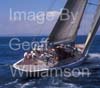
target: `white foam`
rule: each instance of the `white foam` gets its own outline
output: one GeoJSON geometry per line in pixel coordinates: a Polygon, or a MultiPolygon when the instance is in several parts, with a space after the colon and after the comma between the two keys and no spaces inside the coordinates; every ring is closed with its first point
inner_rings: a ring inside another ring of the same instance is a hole
{"type": "Polygon", "coordinates": [[[65,84],[67,88],[83,88],[80,86],[78,86],[74,84],[68,83],[63,83],[65,84]]]}
{"type": "Polygon", "coordinates": [[[10,84],[15,84],[19,81],[18,80],[17,78],[16,80],[5,84],[5,86],[12,85],[10,84]]]}
{"type": "Polygon", "coordinates": [[[92,53],[94,54],[89,54],[89,57],[87,59],[88,62],[91,62],[96,63],[94,62],[100,63],[100,53],[92,53]]]}
{"type": "Polygon", "coordinates": [[[21,88],[27,88],[25,87],[34,88],[36,87],[30,87],[33,86],[35,82],[31,81],[33,82],[28,82],[21,85],[21,88]]]}
{"type": "Polygon", "coordinates": [[[100,53],[90,53],[89,56],[92,57],[96,57],[100,58],[100,53]]]}

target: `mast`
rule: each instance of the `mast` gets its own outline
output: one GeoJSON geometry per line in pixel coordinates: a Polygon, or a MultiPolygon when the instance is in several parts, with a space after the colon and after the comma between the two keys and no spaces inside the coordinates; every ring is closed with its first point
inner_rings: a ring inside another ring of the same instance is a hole
{"type": "Polygon", "coordinates": [[[87,55],[88,53],[88,51],[92,43],[96,33],[99,28],[100,24],[100,0],[99,0],[99,4],[97,8],[96,13],[94,17],[94,20],[91,26],[91,29],[89,33],[85,43],[85,47],[83,51],[83,55],[87,55]]]}

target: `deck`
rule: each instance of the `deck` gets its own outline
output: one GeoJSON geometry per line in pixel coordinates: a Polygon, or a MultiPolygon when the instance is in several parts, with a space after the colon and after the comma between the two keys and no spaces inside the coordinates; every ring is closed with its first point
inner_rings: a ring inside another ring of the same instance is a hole
{"type": "Polygon", "coordinates": [[[32,58],[30,59],[24,59],[24,58],[16,63],[15,64],[14,66],[16,69],[28,72],[38,71],[47,70],[50,68],[55,67],[60,67],[74,62],[79,61],[77,60],[81,59],[81,54],[77,54],[76,52],[76,56],[73,58],[74,57],[67,58],[61,61],[54,61],[56,62],[49,61],[47,62],[43,60],[38,59],[38,58],[34,60],[32,58]]]}

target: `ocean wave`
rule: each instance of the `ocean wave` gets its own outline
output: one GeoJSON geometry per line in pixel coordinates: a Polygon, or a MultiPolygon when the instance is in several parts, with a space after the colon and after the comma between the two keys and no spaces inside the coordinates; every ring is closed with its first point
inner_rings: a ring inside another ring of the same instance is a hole
{"type": "MultiPolygon", "coordinates": [[[[64,88],[83,88],[80,85],[72,84],[72,83],[64,83],[64,84],[66,87],[64,87],[64,88]]],[[[63,88],[63,87],[62,87],[63,88]]]]}
{"type": "Polygon", "coordinates": [[[18,82],[18,79],[15,79],[17,80],[4,84],[6,86],[10,85],[15,84],[18,82]]]}
{"type": "MultiPolygon", "coordinates": [[[[25,82],[24,83],[19,81],[19,79],[14,79],[14,81],[10,81],[10,82],[4,84],[3,87],[1,84],[0,88],[9,88],[13,86],[13,87],[18,88],[38,88],[38,86],[41,87],[41,85],[44,86],[44,87],[45,88],[60,88],[55,86],[59,86],[60,84],[59,79],[60,81],[59,77],[56,84],[54,84],[52,83],[53,79],[53,78],[46,80],[50,83],[49,84],[44,79],[40,78],[42,79],[37,81],[33,79],[31,80],[29,80],[25,82]],[[47,84],[46,84],[42,85],[44,83],[46,82],[47,83],[47,84]],[[48,86],[46,87],[45,86],[45,85],[48,86]],[[37,82],[39,83],[36,83],[37,82]]],[[[81,66],[84,67],[84,65],[89,68],[89,67],[94,68],[95,67],[99,67],[100,69],[100,53],[90,53],[89,56],[84,63],[85,64],[81,66]]],[[[82,86],[73,83],[63,82],[62,84],[61,82],[61,87],[62,86],[61,88],[78,88],[83,88],[83,86],[88,87],[86,88],[91,88],[89,86],[91,85],[80,85],[82,86]]],[[[90,83],[91,80],[91,84],[93,80],[95,82],[99,82],[100,81],[95,81],[97,76],[99,79],[100,77],[99,78],[100,74],[99,76],[100,72],[100,71],[94,74],[96,74],[96,77],[93,73],[92,77],[95,77],[95,79],[91,78],[87,79],[81,79],[81,83],[87,82],[85,83],[90,83]]],[[[10,64],[3,64],[1,63],[0,65],[2,66],[7,66],[10,64]]],[[[9,62],[13,60],[11,58],[9,62]]],[[[71,82],[72,82],[75,80],[71,80],[71,82]]],[[[76,80],[77,82],[79,81],[77,80],[76,80]]],[[[94,86],[96,86],[95,83],[94,86]]],[[[97,88],[99,88],[98,85],[97,88]]],[[[1,68],[4,69],[3,67],[1,68]]],[[[80,79],[79,82],[80,84],[80,79]]]]}
{"type": "Polygon", "coordinates": [[[18,88],[36,88],[38,87],[34,87],[35,80],[34,82],[34,79],[31,83],[30,81],[23,84],[22,82],[22,84],[20,83],[15,86],[18,88]]]}
{"type": "Polygon", "coordinates": [[[89,56],[93,58],[93,57],[97,57],[100,58],[100,53],[90,53],[89,56]]]}
{"type": "Polygon", "coordinates": [[[100,53],[93,53],[88,55],[90,56],[87,58],[86,57],[86,62],[95,63],[96,63],[100,64],[100,53]]]}

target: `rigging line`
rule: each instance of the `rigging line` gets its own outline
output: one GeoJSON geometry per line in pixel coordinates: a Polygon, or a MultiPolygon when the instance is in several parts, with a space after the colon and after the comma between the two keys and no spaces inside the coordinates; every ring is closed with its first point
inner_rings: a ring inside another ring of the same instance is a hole
{"type": "MultiPolygon", "coordinates": [[[[40,30],[37,34],[37,36],[41,35],[41,33],[44,27],[45,27],[45,23],[40,25],[38,23],[39,27],[39,31],[40,30]]],[[[51,4],[50,4],[49,8],[47,8],[45,12],[49,11],[55,4],[57,0],[52,0],[51,4]]],[[[34,41],[34,38],[31,40],[34,41]]],[[[46,18],[46,14],[45,17],[43,18],[46,18]]]]}
{"type": "MultiPolygon", "coordinates": [[[[46,12],[50,11],[57,1],[58,0],[52,0],[51,4],[50,4],[49,8],[46,8],[48,9],[44,12],[46,12]]],[[[45,22],[42,27],[42,29],[40,28],[41,29],[39,33],[38,32],[38,36],[40,34],[41,36],[41,33],[44,27],[45,27],[45,22]]],[[[46,21],[46,14],[44,18],[45,18],[46,21]]]]}
{"type": "MultiPolygon", "coordinates": [[[[43,24],[39,25],[38,23],[39,27],[38,29],[40,30],[37,34],[37,36],[41,35],[41,32],[45,25],[43,24]]],[[[53,7],[57,0],[51,0],[53,1],[49,7],[45,12],[46,12],[53,7]]],[[[34,41],[34,37],[33,40],[31,41],[34,41]]],[[[43,17],[46,18],[46,17],[47,16],[43,17]]]]}
{"type": "Polygon", "coordinates": [[[57,1],[58,0],[52,0],[51,4],[47,10],[47,11],[51,10],[53,6],[54,6],[57,1]]]}

